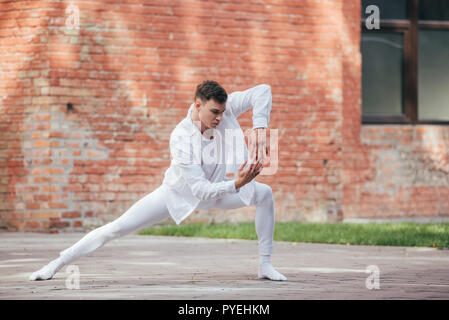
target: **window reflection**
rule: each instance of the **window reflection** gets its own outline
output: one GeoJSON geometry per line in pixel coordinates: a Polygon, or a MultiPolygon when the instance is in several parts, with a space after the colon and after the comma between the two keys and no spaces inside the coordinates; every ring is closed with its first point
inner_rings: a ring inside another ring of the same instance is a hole
{"type": "Polygon", "coordinates": [[[418,51],[418,117],[421,120],[449,120],[449,30],[420,30],[418,36],[418,42],[419,46],[418,51]]]}
{"type": "Polygon", "coordinates": [[[363,33],[361,42],[362,64],[362,112],[366,115],[398,115],[402,114],[403,58],[403,35],[396,33],[378,32],[380,33],[363,33]]]}

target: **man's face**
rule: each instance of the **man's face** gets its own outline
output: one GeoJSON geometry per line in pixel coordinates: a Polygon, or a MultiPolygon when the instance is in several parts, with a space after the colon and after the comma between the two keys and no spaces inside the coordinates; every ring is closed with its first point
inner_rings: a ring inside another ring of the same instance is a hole
{"type": "Polygon", "coordinates": [[[198,111],[199,117],[203,125],[207,128],[216,128],[222,119],[223,114],[226,108],[226,103],[220,104],[213,99],[207,101],[203,101],[198,98],[195,101],[195,106],[198,111]]]}

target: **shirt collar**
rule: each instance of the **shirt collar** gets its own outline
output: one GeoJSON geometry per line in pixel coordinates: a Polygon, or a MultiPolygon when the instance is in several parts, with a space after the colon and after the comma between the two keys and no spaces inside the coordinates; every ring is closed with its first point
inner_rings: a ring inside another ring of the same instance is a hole
{"type": "Polygon", "coordinates": [[[189,108],[188,111],[187,116],[185,117],[183,122],[186,124],[183,126],[188,132],[191,135],[197,132],[200,132],[196,126],[194,124],[191,118],[191,113],[193,109],[194,105],[193,103],[189,108]]]}

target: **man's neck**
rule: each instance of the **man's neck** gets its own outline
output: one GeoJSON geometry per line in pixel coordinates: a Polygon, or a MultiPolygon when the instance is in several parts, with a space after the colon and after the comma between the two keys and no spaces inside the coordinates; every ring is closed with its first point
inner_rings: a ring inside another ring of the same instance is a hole
{"type": "Polygon", "coordinates": [[[201,134],[203,134],[206,129],[202,122],[200,121],[199,116],[196,110],[197,109],[193,109],[191,113],[191,117],[192,121],[196,127],[200,130],[201,134]],[[201,128],[198,127],[198,123],[200,123],[201,127],[201,128]]]}

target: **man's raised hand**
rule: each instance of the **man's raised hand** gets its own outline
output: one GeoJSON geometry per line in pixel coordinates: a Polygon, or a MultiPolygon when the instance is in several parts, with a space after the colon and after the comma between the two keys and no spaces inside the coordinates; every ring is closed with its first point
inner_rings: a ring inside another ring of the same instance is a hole
{"type": "Polygon", "coordinates": [[[240,189],[239,188],[253,180],[262,170],[263,164],[261,160],[258,160],[254,163],[250,164],[248,168],[244,169],[245,166],[247,162],[247,160],[245,160],[245,161],[240,167],[237,174],[237,178],[235,180],[235,185],[236,189],[240,189]]]}

